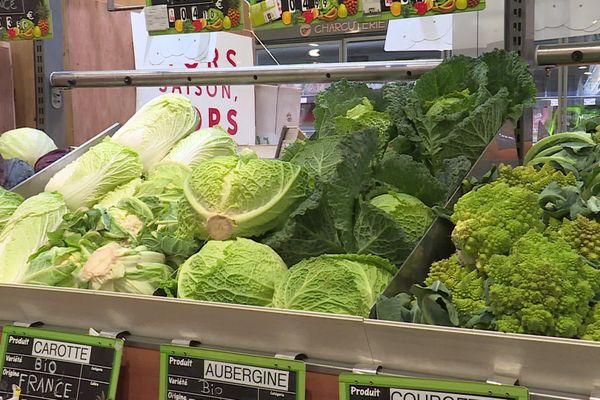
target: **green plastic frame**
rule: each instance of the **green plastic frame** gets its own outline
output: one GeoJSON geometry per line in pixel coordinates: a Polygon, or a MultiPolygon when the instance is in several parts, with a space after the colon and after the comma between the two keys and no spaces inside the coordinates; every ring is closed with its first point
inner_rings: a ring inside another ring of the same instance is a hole
{"type": "Polygon", "coordinates": [[[357,374],[345,373],[340,375],[339,380],[339,386],[340,400],[350,400],[349,389],[350,385],[365,385],[370,386],[403,389],[424,390],[436,392],[444,392],[460,394],[493,397],[501,399],[520,400],[529,400],[528,388],[517,386],[498,385],[481,383],[447,380],[385,376],[366,374],[357,374]]]}
{"type": "Polygon", "coordinates": [[[160,375],[159,400],[167,400],[168,360],[169,355],[194,358],[213,361],[231,362],[244,365],[285,370],[292,372],[296,372],[296,400],[305,400],[305,391],[306,367],[304,362],[296,360],[288,360],[237,353],[226,351],[170,345],[161,345],[160,350],[160,375]]]}
{"type": "Polygon", "coordinates": [[[15,335],[41,339],[54,340],[78,344],[88,345],[98,347],[110,348],[115,350],[115,355],[113,361],[112,370],[109,388],[108,400],[115,400],[121,364],[122,355],[124,344],[124,340],[120,339],[69,333],[65,333],[57,331],[44,329],[19,327],[11,325],[7,325],[2,328],[2,338],[0,342],[0,371],[4,370],[4,364],[7,348],[9,335],[15,335]]]}

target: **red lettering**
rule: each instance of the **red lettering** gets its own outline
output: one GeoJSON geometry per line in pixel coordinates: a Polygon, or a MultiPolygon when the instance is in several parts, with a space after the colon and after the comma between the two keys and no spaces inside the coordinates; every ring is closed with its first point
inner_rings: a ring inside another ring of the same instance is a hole
{"type": "Polygon", "coordinates": [[[165,93],[167,92],[168,88],[166,87],[161,87],[159,90],[160,92],[165,93]]]}
{"type": "Polygon", "coordinates": [[[180,86],[176,86],[172,88],[172,93],[175,93],[177,91],[180,93],[178,94],[183,94],[182,91],[181,87],[180,86]]]}
{"type": "Polygon", "coordinates": [[[188,64],[184,64],[186,68],[190,69],[194,69],[198,67],[199,64],[197,63],[192,63],[188,64]]]}
{"type": "Polygon", "coordinates": [[[231,98],[231,86],[227,85],[223,85],[225,86],[222,86],[222,98],[232,99],[231,98]]]}
{"type": "Polygon", "coordinates": [[[218,64],[219,54],[218,49],[215,48],[215,56],[213,60],[213,61],[208,63],[208,68],[210,68],[214,66],[214,68],[218,68],[218,64]]]}
{"type": "Polygon", "coordinates": [[[236,50],[230,49],[227,52],[227,59],[230,65],[234,67],[238,66],[234,58],[237,54],[236,50]]]}
{"type": "Polygon", "coordinates": [[[219,124],[220,120],[220,112],[218,109],[214,108],[209,108],[208,111],[209,117],[209,127],[212,127],[219,124]]]}
{"type": "Polygon", "coordinates": [[[238,126],[237,122],[235,118],[237,115],[237,111],[232,109],[233,110],[229,110],[227,115],[227,119],[231,127],[227,130],[230,135],[234,135],[236,134],[238,130],[238,126]]]}
{"type": "Polygon", "coordinates": [[[196,86],[196,88],[195,95],[199,97],[202,95],[202,88],[200,86],[196,86]]]}
{"type": "Polygon", "coordinates": [[[215,85],[211,86],[207,86],[206,88],[206,91],[209,97],[215,97],[217,94],[217,90],[218,92],[217,86],[213,86],[215,85]],[[211,92],[211,88],[213,89],[211,92]]]}

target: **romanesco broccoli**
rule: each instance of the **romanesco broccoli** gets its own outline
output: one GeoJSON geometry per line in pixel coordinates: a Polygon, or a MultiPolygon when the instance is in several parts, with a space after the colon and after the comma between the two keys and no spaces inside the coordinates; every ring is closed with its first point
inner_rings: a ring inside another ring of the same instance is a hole
{"type": "Polygon", "coordinates": [[[484,268],[491,281],[489,288],[489,304],[496,319],[496,329],[500,331],[564,337],[576,337],[590,308],[590,302],[598,292],[600,281],[600,271],[589,265],[563,240],[552,241],[541,233],[532,230],[523,236],[516,242],[509,255],[493,255],[484,268]]]}
{"type": "Polygon", "coordinates": [[[582,328],[580,338],[585,340],[600,341],[600,302],[594,305],[591,309],[588,315],[582,328]]]}
{"type": "Polygon", "coordinates": [[[579,214],[575,220],[564,219],[562,223],[558,223],[549,227],[547,232],[550,237],[556,239],[563,239],[579,254],[591,262],[596,264],[600,263],[600,223],[594,220],[591,220],[579,214]]]}
{"type": "Polygon", "coordinates": [[[430,268],[429,273],[425,282],[426,286],[430,286],[436,281],[441,281],[450,291],[452,295],[452,301],[459,315],[459,320],[461,325],[465,324],[476,314],[486,307],[486,303],[483,299],[484,285],[484,279],[475,268],[461,265],[459,258],[456,254],[449,258],[433,263],[430,268]]]}
{"type": "Polygon", "coordinates": [[[538,196],[533,192],[524,188],[512,187],[503,182],[492,185],[486,185],[461,197],[455,206],[452,220],[456,225],[452,233],[452,239],[455,245],[459,249],[464,263],[470,265],[475,264],[479,269],[493,254],[508,254],[513,243],[531,229],[536,229],[541,231],[544,227],[542,220],[543,211],[538,204],[538,196]]]}
{"type": "Polygon", "coordinates": [[[541,169],[537,169],[531,165],[527,166],[519,166],[514,168],[508,165],[499,165],[499,176],[496,182],[501,183],[505,183],[512,187],[522,187],[539,194],[552,182],[556,182],[561,186],[570,186],[576,184],[576,177],[570,171],[567,175],[557,170],[548,164],[544,164],[541,169]]]}

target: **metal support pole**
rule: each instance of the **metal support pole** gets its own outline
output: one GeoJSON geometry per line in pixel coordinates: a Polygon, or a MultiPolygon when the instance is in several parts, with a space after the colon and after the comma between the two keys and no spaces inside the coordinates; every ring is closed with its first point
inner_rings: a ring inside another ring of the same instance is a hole
{"type": "MultiPolygon", "coordinates": [[[[506,50],[517,52],[523,59],[531,65],[533,65],[535,56],[534,37],[534,24],[535,0],[505,0],[505,46],[506,50]]],[[[517,149],[517,156],[521,163],[533,139],[533,109],[525,109],[522,117],[515,128],[515,137],[517,149]]]]}
{"type": "Polygon", "coordinates": [[[64,53],[62,9],[61,0],[50,0],[50,6],[52,14],[53,26],[53,39],[35,42],[34,49],[35,83],[36,105],[36,117],[38,129],[44,130],[55,142],[59,148],[66,147],[66,128],[62,96],[53,91],[50,84],[50,72],[64,69],[64,53]]]}
{"type": "Polygon", "coordinates": [[[600,63],[600,42],[584,42],[582,43],[563,43],[556,45],[542,45],[537,47],[536,52],[536,61],[539,66],[545,66],[568,65],[572,66],[583,65],[596,64],[600,63]]]}

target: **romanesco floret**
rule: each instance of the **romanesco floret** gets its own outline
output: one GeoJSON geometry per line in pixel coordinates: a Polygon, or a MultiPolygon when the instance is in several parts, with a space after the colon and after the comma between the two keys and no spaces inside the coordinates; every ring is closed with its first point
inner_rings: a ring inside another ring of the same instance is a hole
{"type": "Polygon", "coordinates": [[[452,301],[459,315],[460,324],[463,325],[468,321],[476,314],[486,307],[485,301],[483,300],[484,284],[484,280],[475,268],[461,265],[459,258],[456,254],[449,258],[433,263],[430,268],[429,273],[425,282],[425,286],[430,286],[436,281],[441,281],[450,291],[452,295],[452,301]]]}
{"type": "Polygon", "coordinates": [[[489,304],[496,319],[496,329],[500,331],[564,337],[576,337],[590,308],[590,302],[598,292],[600,280],[600,271],[589,265],[563,240],[552,241],[541,233],[532,230],[520,238],[511,250],[509,255],[494,255],[484,267],[485,272],[489,276],[491,283],[489,287],[489,304]]]}
{"type": "Polygon", "coordinates": [[[479,269],[493,254],[507,254],[514,242],[531,229],[542,230],[544,226],[542,220],[543,210],[539,207],[537,194],[524,188],[512,187],[505,183],[498,183],[493,185],[486,185],[461,197],[455,206],[452,220],[456,225],[452,233],[452,239],[455,245],[460,252],[463,263],[470,265],[475,264],[479,269]]]}
{"type": "Polygon", "coordinates": [[[591,308],[589,313],[582,328],[580,338],[585,340],[600,341],[600,302],[597,303],[591,308]]]}
{"type": "Polygon", "coordinates": [[[591,262],[596,264],[600,263],[600,223],[594,220],[591,220],[579,214],[574,221],[565,219],[560,223],[555,226],[551,225],[547,231],[548,236],[554,239],[563,239],[579,254],[591,262]]]}
{"type": "Polygon", "coordinates": [[[499,176],[495,183],[505,183],[512,187],[520,187],[528,189],[539,194],[552,182],[556,182],[561,186],[570,186],[576,184],[576,177],[570,171],[567,175],[557,170],[548,164],[544,164],[540,170],[530,165],[526,166],[519,166],[514,168],[508,165],[501,164],[499,167],[499,176]]]}

